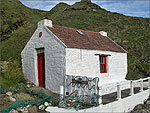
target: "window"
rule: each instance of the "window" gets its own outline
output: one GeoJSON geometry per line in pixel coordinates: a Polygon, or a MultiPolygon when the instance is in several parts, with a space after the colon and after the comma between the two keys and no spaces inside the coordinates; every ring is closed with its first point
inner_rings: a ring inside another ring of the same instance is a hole
{"type": "Polygon", "coordinates": [[[39,38],[41,38],[42,34],[42,32],[39,33],[39,38]]]}
{"type": "Polygon", "coordinates": [[[107,59],[106,61],[106,56],[99,56],[100,62],[100,73],[107,73],[107,61],[106,63],[107,59]]]}

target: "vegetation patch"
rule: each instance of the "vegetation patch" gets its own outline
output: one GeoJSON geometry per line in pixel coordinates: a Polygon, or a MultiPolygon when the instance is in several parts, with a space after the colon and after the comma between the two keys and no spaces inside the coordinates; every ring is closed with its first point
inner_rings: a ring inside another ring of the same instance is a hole
{"type": "Polygon", "coordinates": [[[18,93],[14,95],[13,96],[18,100],[25,100],[23,101],[35,100],[32,96],[31,98],[31,95],[26,93],[20,92],[22,93],[18,93]]]}
{"type": "Polygon", "coordinates": [[[8,87],[13,86],[24,80],[24,78],[21,67],[20,67],[18,62],[16,61],[12,62],[11,61],[8,65],[8,69],[6,70],[7,71],[2,74],[4,75],[0,77],[0,86],[3,87],[8,87]]]}

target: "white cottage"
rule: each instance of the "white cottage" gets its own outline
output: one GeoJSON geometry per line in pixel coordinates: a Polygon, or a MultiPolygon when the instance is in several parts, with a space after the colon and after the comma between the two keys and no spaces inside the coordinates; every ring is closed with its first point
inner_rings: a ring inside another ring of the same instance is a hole
{"type": "Polygon", "coordinates": [[[107,83],[124,81],[127,73],[127,51],[126,51],[108,37],[106,32],[100,31],[102,32],[97,32],[81,30],[55,25],[53,25],[51,20],[44,19],[38,22],[38,26],[36,30],[21,53],[22,59],[22,66],[25,79],[29,80],[34,83],[38,86],[44,87],[54,92],[59,93],[59,87],[64,84],[64,76],[67,75],[82,76],[95,77],[99,77],[99,85],[105,84],[107,83]]]}

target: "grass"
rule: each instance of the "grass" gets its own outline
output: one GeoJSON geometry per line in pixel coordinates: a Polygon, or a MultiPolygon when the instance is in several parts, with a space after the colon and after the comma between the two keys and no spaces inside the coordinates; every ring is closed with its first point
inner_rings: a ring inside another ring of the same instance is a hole
{"type": "Polygon", "coordinates": [[[31,95],[26,93],[20,92],[22,93],[18,93],[14,95],[13,96],[18,100],[25,100],[23,101],[35,100],[32,96],[31,98],[31,95]]]}
{"type": "Polygon", "coordinates": [[[68,5],[64,3],[59,3],[53,8],[49,11],[34,10],[26,7],[21,4],[18,0],[2,0],[1,4],[1,8],[2,16],[2,20],[0,20],[3,29],[0,33],[2,34],[2,39],[7,39],[2,42],[0,47],[1,53],[0,59],[3,61],[14,60],[18,61],[20,66],[21,62],[21,52],[34,32],[37,26],[37,22],[43,18],[43,17],[48,16],[53,22],[55,24],[68,27],[72,27],[78,29],[97,31],[104,31],[108,32],[108,36],[128,51],[128,72],[127,79],[137,79],[140,77],[146,77],[150,75],[150,62],[149,64],[150,56],[150,31],[149,33],[150,25],[149,27],[150,19],[148,18],[144,18],[124,16],[124,15],[107,11],[92,3],[78,2],[72,5],[68,5]],[[17,24],[20,23],[22,24],[17,24]]]}
{"type": "Polygon", "coordinates": [[[24,77],[22,71],[22,70],[19,65],[18,62],[14,61],[15,62],[10,62],[8,65],[8,69],[6,70],[7,71],[2,74],[4,75],[0,77],[0,86],[3,87],[8,87],[13,86],[19,83],[20,81],[21,83],[24,79],[24,77]]]}

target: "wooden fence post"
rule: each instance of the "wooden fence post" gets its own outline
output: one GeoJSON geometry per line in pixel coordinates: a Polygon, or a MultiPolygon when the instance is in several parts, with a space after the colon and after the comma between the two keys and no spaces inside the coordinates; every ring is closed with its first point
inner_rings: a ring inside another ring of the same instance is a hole
{"type": "Polygon", "coordinates": [[[120,100],[121,98],[121,91],[119,83],[117,86],[117,100],[120,100]]]}
{"type": "Polygon", "coordinates": [[[133,81],[131,81],[130,84],[130,95],[132,96],[134,94],[134,90],[133,81]]]}
{"type": "Polygon", "coordinates": [[[142,93],[143,89],[143,80],[141,78],[140,83],[140,90],[142,93]]]}

